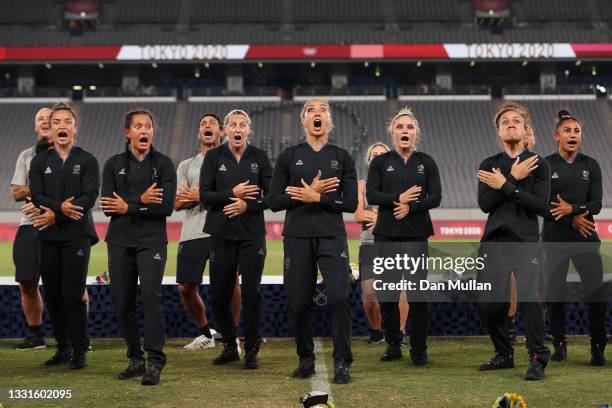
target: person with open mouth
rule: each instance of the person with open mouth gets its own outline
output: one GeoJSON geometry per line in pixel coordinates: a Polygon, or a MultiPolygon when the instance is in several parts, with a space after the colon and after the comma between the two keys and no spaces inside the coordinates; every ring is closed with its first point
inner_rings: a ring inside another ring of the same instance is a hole
{"type": "Polygon", "coordinates": [[[244,348],[245,352],[244,367],[248,369],[259,369],[258,354],[261,342],[260,330],[261,308],[261,295],[260,286],[266,255],[264,210],[269,208],[268,195],[273,168],[266,152],[249,143],[251,132],[251,119],[245,111],[236,109],[229,112],[224,119],[223,128],[227,136],[227,142],[209,151],[206,156],[200,173],[200,200],[208,208],[203,231],[211,235],[210,264],[210,289],[214,314],[223,340],[223,351],[212,363],[218,366],[239,360],[236,328],[231,309],[231,300],[234,295],[238,269],[241,276],[242,309],[245,340],[244,348]]]}
{"type": "Polygon", "coordinates": [[[514,351],[508,334],[506,322],[507,317],[510,281],[513,273],[516,282],[518,301],[525,327],[526,344],[529,356],[529,364],[524,380],[543,380],[545,375],[544,371],[550,357],[550,351],[544,344],[544,332],[543,309],[538,291],[540,255],[538,215],[545,216],[550,190],[550,167],[547,161],[525,148],[525,136],[528,130],[530,116],[528,110],[520,104],[510,102],[503,105],[494,117],[494,123],[502,152],[485,159],[477,172],[478,184],[478,205],[488,216],[478,255],[485,258],[484,268],[478,271],[477,281],[491,284],[493,290],[489,293],[481,293],[478,304],[480,314],[495,349],[495,355],[487,362],[479,366],[479,371],[487,371],[514,368],[514,351]]]}
{"type": "MultiPolygon", "coordinates": [[[[417,151],[417,144],[421,136],[421,132],[418,120],[410,108],[403,108],[392,119],[387,130],[391,138],[394,149],[373,159],[370,165],[366,186],[366,197],[370,204],[378,205],[379,213],[373,233],[375,244],[382,244],[379,248],[400,249],[410,252],[414,258],[428,253],[427,238],[435,233],[428,211],[440,205],[442,196],[441,180],[436,162],[430,155],[417,151]],[[400,243],[391,245],[383,243],[400,243]]],[[[429,363],[427,352],[427,337],[429,325],[429,314],[427,301],[417,293],[410,292],[407,296],[409,304],[410,336],[410,354],[412,363],[417,367],[429,363]]],[[[387,347],[380,359],[384,361],[398,360],[403,357],[401,349],[403,334],[400,329],[400,311],[398,305],[400,293],[396,291],[392,293],[387,291],[378,294],[387,347]]],[[[404,278],[417,281],[427,279],[427,268],[425,267],[404,278]]]]}
{"type": "Polygon", "coordinates": [[[559,111],[554,136],[558,146],[558,151],[546,157],[551,167],[550,207],[544,222],[543,236],[547,257],[547,272],[548,284],[547,297],[554,351],[551,357],[552,361],[560,362],[567,359],[567,340],[565,334],[565,318],[566,282],[570,258],[581,278],[584,296],[589,305],[589,322],[591,333],[591,364],[595,366],[607,365],[604,353],[607,342],[605,322],[606,318],[607,301],[603,279],[603,268],[600,250],[600,240],[596,231],[593,216],[599,214],[602,206],[602,176],[600,166],[596,160],[580,152],[582,146],[583,128],[581,120],[565,109],[559,111]]]}
{"type": "Polygon", "coordinates": [[[162,300],[162,281],[167,255],[166,218],[172,214],[177,186],[174,166],[170,158],[153,148],[155,125],[153,114],[145,109],[135,109],[127,113],[124,118],[125,152],[111,156],[104,166],[100,205],[106,216],[111,217],[106,236],[112,297],[117,310],[117,319],[127,345],[128,367],[117,375],[120,381],[142,376],[141,385],[157,385],[160,381],[160,375],[167,359],[163,349],[165,343],[164,318],[162,300]],[[137,287],[139,280],[145,317],[144,334],[144,349],[148,354],[148,360],[146,364],[141,346],[139,328],[136,313],[137,287]]]}
{"type": "Polygon", "coordinates": [[[321,271],[327,291],[328,302],[331,307],[331,329],[333,340],[334,384],[348,384],[351,380],[349,368],[353,360],[351,345],[352,318],[348,296],[349,255],[345,228],[342,212],[354,213],[357,207],[357,180],[354,160],[346,150],[329,143],[329,133],[333,128],[331,111],[328,101],[316,98],[305,102],[300,117],[306,136],[305,142],[285,149],[279,156],[275,167],[270,196],[270,206],[273,211],[286,210],[283,233],[284,239],[284,289],[286,294],[300,362],[292,374],[293,378],[309,378],[315,374],[315,358],[311,319],[312,300],[317,283],[317,268],[321,271]]]}
{"type": "Polygon", "coordinates": [[[37,229],[33,226],[29,216],[38,214],[38,210],[31,202],[31,195],[29,187],[28,174],[33,157],[38,153],[47,150],[51,136],[51,129],[49,120],[50,108],[42,108],[36,113],[34,123],[34,130],[37,136],[37,143],[21,152],[18,157],[10,187],[13,199],[17,202],[26,202],[21,208],[22,215],[13,246],[13,259],[15,266],[15,281],[19,283],[22,306],[26,322],[31,332],[22,342],[13,346],[17,350],[41,349],[46,347],[42,331],[43,303],[39,288],[40,268],[38,256],[30,256],[33,248],[38,252],[37,229]],[[46,147],[38,152],[37,147],[43,143],[46,147]]]}
{"type": "Polygon", "coordinates": [[[49,115],[53,148],[40,153],[32,159],[29,175],[32,203],[40,209],[39,213],[31,217],[34,227],[38,229],[40,264],[40,272],[45,290],[44,295],[57,344],[57,351],[44,365],[51,366],[70,363],[70,369],[84,369],[87,364],[86,353],[89,347],[89,339],[87,335],[87,306],[83,299],[91,246],[98,242],[91,215],[91,210],[98,196],[100,184],[100,174],[97,160],[92,154],[75,145],[77,129],[79,124],[76,112],[70,105],[61,103],[54,106],[49,115]]]}
{"type": "MultiPolygon", "coordinates": [[[[220,144],[220,140],[224,133],[221,119],[213,113],[204,113],[198,123],[198,139],[200,143],[199,150],[194,156],[180,162],[177,171],[178,188],[175,203],[175,211],[185,211],[185,217],[182,225],[177,257],[177,272],[176,279],[182,304],[198,327],[199,335],[188,344],[183,347],[188,350],[196,350],[214,347],[215,343],[214,337],[215,331],[209,327],[204,303],[200,295],[199,290],[206,264],[209,259],[211,240],[210,235],[203,231],[207,211],[200,201],[199,186],[201,168],[206,154],[220,144]]],[[[241,295],[237,279],[232,299],[232,309],[235,326],[239,326],[241,295]]]]}

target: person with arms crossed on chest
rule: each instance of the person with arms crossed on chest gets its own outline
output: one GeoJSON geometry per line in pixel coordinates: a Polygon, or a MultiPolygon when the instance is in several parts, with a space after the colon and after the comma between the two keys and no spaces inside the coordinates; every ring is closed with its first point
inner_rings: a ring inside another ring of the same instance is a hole
{"type": "Polygon", "coordinates": [[[251,119],[245,111],[236,109],[229,112],[225,117],[223,127],[228,137],[227,142],[207,153],[200,174],[200,195],[202,204],[208,207],[204,232],[211,234],[210,276],[213,311],[222,336],[224,349],[212,363],[218,365],[239,360],[235,325],[232,316],[230,304],[236,283],[236,269],[240,272],[242,285],[243,321],[245,336],[245,355],[244,368],[249,369],[259,369],[258,353],[260,346],[261,293],[260,286],[266,255],[264,210],[268,208],[268,196],[272,167],[266,152],[249,143],[251,132],[251,119]]]}
{"type": "Polygon", "coordinates": [[[19,284],[22,306],[27,324],[31,332],[22,342],[13,347],[18,350],[37,349],[45,348],[46,346],[42,331],[43,302],[39,289],[40,268],[38,256],[32,256],[32,248],[38,253],[37,231],[29,217],[31,215],[35,215],[38,211],[31,201],[31,195],[29,187],[28,176],[31,162],[34,156],[41,151],[47,151],[50,144],[51,134],[49,115],[52,109],[42,108],[36,113],[34,123],[34,130],[37,136],[37,143],[21,152],[17,160],[10,188],[13,199],[17,202],[25,202],[21,209],[24,213],[22,216],[13,246],[13,259],[15,266],[15,279],[19,284]]]}
{"type": "Polygon", "coordinates": [[[176,172],[170,159],[152,147],[155,127],[153,114],[145,109],[136,109],[127,113],[124,118],[125,152],[110,157],[104,167],[103,173],[101,206],[105,214],[111,218],[106,236],[112,297],[117,311],[117,318],[127,346],[128,367],[117,375],[120,381],[142,375],[141,385],[159,385],[161,371],[166,364],[167,358],[163,350],[165,342],[163,306],[162,301],[162,282],[167,255],[166,218],[172,214],[176,191],[176,172]],[[136,309],[138,281],[140,286],[144,311],[144,349],[148,354],[147,365],[142,351],[136,309]]]}
{"type": "Polygon", "coordinates": [[[329,103],[322,99],[311,99],[304,104],[300,117],[306,136],[306,142],[285,149],[278,157],[273,176],[270,197],[270,208],[274,211],[286,210],[283,233],[284,259],[284,275],[283,280],[300,363],[293,373],[294,378],[308,378],[315,374],[315,360],[313,336],[311,324],[311,313],[317,278],[317,265],[323,277],[331,310],[331,329],[333,341],[334,384],[348,384],[351,380],[349,368],[353,360],[351,344],[352,317],[348,296],[349,254],[342,212],[353,213],[357,207],[357,186],[355,164],[353,159],[347,151],[328,142],[329,133],[333,127],[332,117],[329,103]]]}
{"type": "MultiPolygon", "coordinates": [[[[400,247],[391,245],[395,249],[403,248],[414,258],[428,255],[428,237],[434,234],[429,210],[440,206],[442,196],[440,176],[436,162],[430,155],[417,151],[416,147],[421,135],[419,123],[411,109],[403,108],[392,119],[387,130],[393,142],[394,150],[374,158],[370,166],[366,186],[366,196],[370,204],[378,205],[379,213],[373,233],[375,243],[400,243],[400,247]]],[[[410,354],[412,363],[417,367],[429,363],[427,352],[427,337],[429,325],[429,313],[427,301],[417,290],[407,295],[410,309],[410,354]]],[[[380,300],[382,320],[387,348],[380,360],[390,361],[402,358],[401,345],[403,335],[400,330],[400,314],[398,304],[400,293],[385,293],[384,296],[392,299],[380,300]]],[[[413,281],[419,286],[419,282],[428,278],[426,265],[404,276],[405,279],[413,281]]]]}
{"type": "MultiPolygon", "coordinates": [[[[199,123],[198,138],[200,142],[199,153],[179,163],[177,170],[177,177],[178,189],[175,201],[175,211],[185,211],[185,217],[182,226],[177,255],[177,280],[181,302],[197,326],[200,334],[183,348],[190,350],[196,350],[215,346],[214,335],[215,331],[209,327],[204,303],[198,290],[202,280],[204,269],[209,258],[211,236],[203,231],[206,214],[206,209],[200,203],[199,183],[200,179],[200,172],[206,153],[219,145],[223,132],[221,120],[214,113],[206,113],[201,117],[199,123]]],[[[235,326],[239,326],[241,296],[239,283],[236,281],[232,301],[232,310],[235,326]]]]}
{"type": "Polygon", "coordinates": [[[33,205],[40,209],[40,214],[31,217],[34,226],[38,231],[41,273],[49,315],[57,345],[57,352],[44,364],[48,366],[70,363],[71,369],[81,369],[87,366],[86,352],[89,346],[89,339],[86,334],[87,324],[87,305],[83,299],[91,246],[98,241],[90,211],[94,205],[100,189],[100,174],[97,160],[93,155],[75,145],[78,122],[77,114],[70,105],[61,103],[54,106],[49,117],[54,147],[39,154],[32,159],[29,177],[33,205]]]}
{"type": "Polygon", "coordinates": [[[538,294],[540,254],[538,216],[546,212],[550,187],[550,168],[547,162],[525,148],[524,141],[528,125],[529,111],[517,103],[509,103],[502,106],[494,118],[494,122],[502,152],[485,159],[481,164],[478,173],[478,205],[488,216],[478,255],[484,259],[484,266],[477,274],[477,282],[491,284],[491,292],[480,292],[478,307],[481,317],[495,348],[495,355],[486,363],[480,365],[479,370],[484,371],[514,368],[514,351],[509,338],[506,324],[511,274],[515,276],[518,301],[525,327],[526,341],[529,357],[529,366],[524,377],[527,381],[544,379],[544,371],[550,356],[550,351],[544,344],[543,308],[538,294]]]}
{"type": "Polygon", "coordinates": [[[565,330],[565,303],[567,288],[566,282],[570,258],[579,274],[585,299],[589,307],[589,322],[591,334],[591,364],[595,366],[607,365],[604,353],[607,342],[606,331],[606,315],[607,305],[606,292],[603,280],[603,267],[600,249],[600,240],[596,231],[593,216],[599,214],[602,206],[602,174],[600,166],[595,159],[580,152],[584,135],[582,121],[565,109],[558,112],[558,118],[555,125],[554,138],[558,145],[558,151],[546,157],[551,167],[551,179],[550,208],[544,220],[543,239],[545,246],[547,262],[546,266],[548,282],[547,289],[547,298],[554,351],[551,357],[552,361],[560,362],[567,358],[567,342],[565,330]]]}

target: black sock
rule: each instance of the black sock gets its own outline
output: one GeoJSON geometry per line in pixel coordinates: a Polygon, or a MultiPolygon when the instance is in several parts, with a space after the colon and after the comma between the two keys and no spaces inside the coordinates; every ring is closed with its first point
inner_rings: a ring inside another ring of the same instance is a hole
{"type": "Polygon", "coordinates": [[[29,326],[31,331],[34,336],[38,338],[42,338],[43,337],[42,330],[42,325],[32,325],[34,326],[29,326]]]}
{"type": "Polygon", "coordinates": [[[200,334],[203,335],[204,335],[209,338],[212,338],[212,335],[210,331],[209,325],[207,325],[205,326],[200,328],[200,334]]]}

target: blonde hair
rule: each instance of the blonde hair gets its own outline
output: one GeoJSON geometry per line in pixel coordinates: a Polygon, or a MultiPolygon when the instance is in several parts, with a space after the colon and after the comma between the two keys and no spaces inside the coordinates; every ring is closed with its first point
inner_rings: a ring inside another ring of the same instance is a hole
{"type": "Polygon", "coordinates": [[[405,106],[391,119],[387,128],[387,132],[392,139],[393,137],[393,127],[396,120],[403,116],[407,116],[411,118],[414,122],[415,128],[416,126],[417,135],[414,148],[416,149],[416,146],[420,139],[421,132],[419,123],[411,107],[405,106]]]}
{"type": "Polygon", "coordinates": [[[229,118],[233,115],[240,115],[244,116],[247,120],[247,124],[251,127],[251,119],[249,115],[243,110],[237,109],[233,109],[235,110],[232,110],[225,116],[222,127],[224,128],[228,125],[229,121],[229,118]]]}
{"type": "Polygon", "coordinates": [[[374,148],[378,147],[382,147],[388,152],[391,150],[385,143],[381,142],[376,142],[374,143],[368,147],[366,154],[366,162],[370,163],[371,156],[374,149],[374,148]]]}
{"type": "MultiPolygon", "coordinates": [[[[331,108],[329,103],[326,99],[320,98],[313,98],[306,101],[303,106],[300,115],[300,120],[303,122],[305,118],[307,105],[313,101],[317,100],[323,102],[327,107],[327,113],[330,124],[328,131],[329,133],[334,128],[334,124],[332,118],[331,112],[331,108]]],[[[304,127],[305,132],[308,130],[304,127]]]]}

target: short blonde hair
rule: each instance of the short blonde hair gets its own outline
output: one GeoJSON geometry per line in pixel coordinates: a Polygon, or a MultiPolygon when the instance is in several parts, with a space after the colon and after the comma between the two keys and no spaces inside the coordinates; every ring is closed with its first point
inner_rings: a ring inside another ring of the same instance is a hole
{"type": "Polygon", "coordinates": [[[232,110],[225,116],[222,127],[225,129],[229,122],[229,118],[233,115],[240,115],[244,116],[247,120],[247,124],[251,127],[251,119],[247,112],[243,110],[237,109],[233,109],[235,110],[232,110]]]}
{"type": "Polygon", "coordinates": [[[410,107],[405,106],[391,119],[387,128],[387,132],[392,139],[393,137],[393,127],[396,120],[403,116],[407,116],[411,118],[414,122],[416,128],[417,134],[417,138],[415,142],[415,149],[416,145],[420,139],[421,132],[419,123],[415,115],[410,107]]]}
{"type": "MultiPolygon", "coordinates": [[[[306,101],[303,106],[300,115],[300,120],[303,122],[305,118],[306,110],[307,105],[313,101],[317,100],[322,102],[327,106],[328,110],[328,116],[330,124],[328,131],[329,133],[334,127],[334,125],[331,113],[331,107],[329,103],[326,99],[320,98],[313,98],[306,101]]],[[[303,129],[306,131],[306,128],[303,129]]]]}

